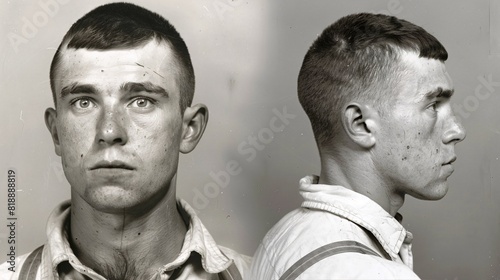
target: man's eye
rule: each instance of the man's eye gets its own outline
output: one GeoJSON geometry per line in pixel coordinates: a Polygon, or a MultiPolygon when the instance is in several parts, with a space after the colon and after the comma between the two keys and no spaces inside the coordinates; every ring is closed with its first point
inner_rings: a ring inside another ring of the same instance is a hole
{"type": "Polygon", "coordinates": [[[438,103],[439,102],[434,102],[427,107],[433,111],[437,111],[438,103]]]}
{"type": "Polygon", "coordinates": [[[153,102],[150,100],[146,98],[138,98],[134,100],[133,100],[131,104],[130,105],[131,107],[140,108],[147,108],[151,106],[153,102]]]}
{"type": "Polygon", "coordinates": [[[93,101],[92,101],[88,98],[80,98],[73,102],[72,105],[76,107],[78,109],[85,109],[93,107],[95,107],[95,105],[93,101]]]}

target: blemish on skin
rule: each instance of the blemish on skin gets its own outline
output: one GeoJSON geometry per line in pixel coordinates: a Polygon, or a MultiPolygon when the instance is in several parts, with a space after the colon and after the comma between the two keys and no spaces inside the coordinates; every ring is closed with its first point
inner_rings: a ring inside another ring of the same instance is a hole
{"type": "Polygon", "coordinates": [[[407,146],[407,149],[410,149],[410,146],[407,146]]]}
{"type": "Polygon", "coordinates": [[[101,68],[101,72],[104,72],[103,68],[102,70],[101,68]]]}
{"type": "Polygon", "coordinates": [[[403,157],[402,160],[403,161],[407,159],[407,157],[403,157]]]}
{"type": "Polygon", "coordinates": [[[139,235],[141,235],[140,231],[138,234],[139,235]]]}
{"type": "Polygon", "coordinates": [[[439,151],[439,149],[436,149],[436,153],[440,152],[439,151]]]}
{"type": "Polygon", "coordinates": [[[82,159],[83,158],[83,154],[81,154],[82,159]]]}

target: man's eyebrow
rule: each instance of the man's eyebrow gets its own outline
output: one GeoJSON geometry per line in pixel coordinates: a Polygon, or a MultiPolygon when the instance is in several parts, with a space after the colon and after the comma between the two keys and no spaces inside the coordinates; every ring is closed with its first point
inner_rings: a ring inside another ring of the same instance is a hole
{"type": "Polygon", "coordinates": [[[95,86],[88,84],[79,84],[76,82],[62,88],[60,95],[61,98],[63,98],[70,94],[79,93],[94,94],[98,91],[95,86]]]}
{"type": "Polygon", "coordinates": [[[425,94],[425,98],[429,100],[431,99],[438,98],[451,98],[451,97],[454,93],[454,89],[448,89],[444,90],[440,87],[436,88],[438,89],[429,92],[425,94]]]}
{"type": "Polygon", "coordinates": [[[169,96],[168,92],[162,87],[154,84],[150,82],[129,82],[122,84],[120,88],[122,91],[129,92],[143,92],[154,93],[163,95],[167,98],[169,96]]]}

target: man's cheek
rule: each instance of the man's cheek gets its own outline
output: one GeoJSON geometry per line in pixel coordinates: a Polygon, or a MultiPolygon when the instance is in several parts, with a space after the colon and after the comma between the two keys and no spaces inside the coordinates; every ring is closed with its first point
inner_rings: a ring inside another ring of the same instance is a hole
{"type": "Polygon", "coordinates": [[[80,162],[82,158],[84,158],[91,146],[93,141],[90,137],[91,136],[74,129],[65,129],[62,133],[61,143],[63,147],[64,156],[68,164],[74,165],[78,162],[80,162]]]}

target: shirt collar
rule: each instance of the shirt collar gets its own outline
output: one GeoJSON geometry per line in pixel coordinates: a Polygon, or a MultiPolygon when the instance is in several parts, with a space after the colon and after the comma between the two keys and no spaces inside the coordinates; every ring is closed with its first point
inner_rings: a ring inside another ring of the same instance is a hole
{"type": "MultiPolygon", "coordinates": [[[[367,197],[344,187],[336,185],[331,185],[317,184],[319,176],[306,176],[300,180],[300,193],[305,200],[301,207],[314,208],[330,212],[347,219],[359,225],[372,233],[385,250],[393,259],[397,258],[404,241],[409,242],[410,235],[404,228],[398,220],[392,216],[379,205],[367,197]]],[[[397,214],[398,218],[402,216],[397,214]]]]}
{"type": "MultiPolygon", "coordinates": [[[[222,253],[212,237],[202,223],[188,203],[181,199],[177,200],[177,206],[188,228],[181,251],[175,260],[163,266],[162,270],[165,272],[173,270],[182,266],[189,258],[192,252],[196,252],[201,256],[202,266],[205,271],[209,273],[219,273],[225,270],[231,265],[232,261],[222,253]]],[[[71,202],[68,200],[59,205],[51,214],[48,220],[46,232],[48,239],[46,246],[48,246],[49,254],[45,254],[43,261],[45,263],[44,267],[50,266],[54,276],[58,277],[57,267],[61,262],[68,261],[76,270],[90,274],[96,279],[104,279],[91,269],[84,266],[75,256],[70,246],[68,233],[69,231],[71,202]]]]}
{"type": "Polygon", "coordinates": [[[164,266],[164,270],[167,271],[174,269],[184,264],[191,254],[193,252],[197,252],[201,257],[203,269],[210,273],[218,273],[223,271],[231,265],[232,261],[223,254],[208,231],[197,216],[195,212],[188,203],[181,199],[178,199],[178,208],[185,221],[188,226],[188,230],[185,237],[181,252],[177,258],[172,262],[164,266]]]}

